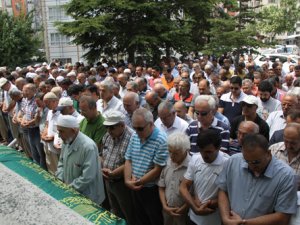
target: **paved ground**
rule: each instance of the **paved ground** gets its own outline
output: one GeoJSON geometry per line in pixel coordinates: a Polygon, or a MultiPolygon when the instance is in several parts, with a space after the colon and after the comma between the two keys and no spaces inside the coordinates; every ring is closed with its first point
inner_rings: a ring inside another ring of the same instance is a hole
{"type": "Polygon", "coordinates": [[[29,182],[0,163],[0,225],[70,225],[88,225],[93,224],[58,201],[39,189],[39,188],[29,182]]]}

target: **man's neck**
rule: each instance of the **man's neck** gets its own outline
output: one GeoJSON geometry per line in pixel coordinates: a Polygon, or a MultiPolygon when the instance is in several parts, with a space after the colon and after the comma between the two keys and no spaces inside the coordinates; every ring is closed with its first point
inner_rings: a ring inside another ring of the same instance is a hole
{"type": "Polygon", "coordinates": [[[256,112],[255,114],[250,114],[249,116],[245,116],[245,121],[250,121],[254,122],[256,118],[257,114],[256,116],[256,112]]]}

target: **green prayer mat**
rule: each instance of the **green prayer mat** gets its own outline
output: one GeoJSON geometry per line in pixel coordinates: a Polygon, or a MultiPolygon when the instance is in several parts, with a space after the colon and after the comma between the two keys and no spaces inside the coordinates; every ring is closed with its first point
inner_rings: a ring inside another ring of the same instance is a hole
{"type": "Polygon", "coordinates": [[[40,166],[34,163],[30,160],[23,154],[13,149],[9,148],[5,146],[0,146],[0,163],[21,176],[60,202],[76,212],[91,222],[98,225],[126,225],[125,220],[119,218],[104,209],[100,206],[93,202],[89,199],[82,195],[74,189],[65,184],[54,176],[41,168],[40,166]]]}

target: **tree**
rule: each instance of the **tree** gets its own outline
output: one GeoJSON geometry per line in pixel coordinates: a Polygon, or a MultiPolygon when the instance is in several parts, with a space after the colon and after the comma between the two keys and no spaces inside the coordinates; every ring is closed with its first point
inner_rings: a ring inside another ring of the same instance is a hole
{"type": "Polygon", "coordinates": [[[271,35],[271,39],[274,39],[275,36],[281,34],[285,32],[292,32],[296,29],[295,25],[300,19],[300,8],[299,4],[297,7],[297,1],[293,0],[280,0],[279,4],[277,5],[273,5],[267,6],[262,8],[261,12],[261,16],[262,18],[258,25],[259,30],[264,33],[271,35]]]}
{"type": "Polygon", "coordinates": [[[1,35],[0,42],[0,65],[4,66],[8,66],[10,68],[14,68],[17,66],[23,65],[32,61],[31,58],[40,54],[38,50],[40,43],[38,38],[32,28],[33,14],[21,15],[17,17],[10,16],[7,12],[0,11],[0,28],[1,26],[0,35],[1,35]]]}
{"type": "Polygon", "coordinates": [[[254,11],[256,7],[250,7],[247,0],[241,0],[239,1],[232,1],[227,5],[223,8],[219,8],[218,15],[217,17],[209,20],[211,24],[211,30],[206,33],[210,38],[209,42],[205,47],[205,52],[211,54],[220,55],[226,52],[232,52],[235,57],[235,65],[237,66],[239,60],[239,56],[244,52],[250,50],[248,49],[256,48],[263,45],[261,41],[256,38],[257,32],[254,27],[258,18],[258,14],[254,11]]]}
{"type": "Polygon", "coordinates": [[[98,60],[103,53],[111,56],[118,53],[127,53],[129,56],[128,62],[133,62],[135,53],[140,53],[152,56],[154,60],[160,59],[161,50],[165,50],[168,57],[171,49],[180,53],[193,50],[203,43],[202,36],[207,25],[207,20],[212,8],[214,0],[207,1],[191,0],[108,0],[90,0],[86,1],[78,0],[71,0],[65,7],[67,14],[72,16],[75,21],[57,23],[59,31],[74,38],[73,42],[89,51],[83,56],[90,62],[98,60]]]}

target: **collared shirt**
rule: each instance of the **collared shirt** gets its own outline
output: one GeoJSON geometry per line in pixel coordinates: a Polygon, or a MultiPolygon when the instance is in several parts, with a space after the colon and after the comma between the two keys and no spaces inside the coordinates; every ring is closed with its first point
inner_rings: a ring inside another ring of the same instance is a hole
{"type": "Polygon", "coordinates": [[[247,95],[243,92],[241,92],[238,98],[233,102],[232,97],[232,93],[231,92],[224,94],[221,96],[220,103],[220,108],[224,108],[224,110],[223,115],[227,117],[231,124],[235,117],[242,114],[242,110],[241,103],[243,100],[247,95]]]}
{"type": "Polygon", "coordinates": [[[166,133],[167,135],[168,136],[173,133],[177,131],[180,132],[184,133],[188,127],[189,124],[184,120],[180,118],[177,116],[176,115],[173,123],[171,127],[167,128],[162,122],[160,118],[157,119],[154,124],[159,130],[166,133]]]}
{"type": "Polygon", "coordinates": [[[114,95],[108,102],[106,107],[104,109],[104,103],[102,99],[100,99],[100,104],[98,106],[97,110],[105,117],[112,111],[119,111],[125,114],[125,109],[123,107],[122,101],[121,101],[117,98],[114,95]]]}
{"type": "Polygon", "coordinates": [[[170,158],[168,158],[167,164],[162,171],[158,182],[158,186],[160,187],[164,187],[165,189],[165,193],[167,204],[170,207],[181,207],[185,202],[183,198],[181,196],[179,192],[179,187],[185,173],[187,169],[191,157],[188,153],[187,155],[183,162],[179,165],[176,164],[172,162],[170,158]]]}
{"type": "MultiPolygon", "coordinates": [[[[165,134],[155,127],[151,135],[147,139],[143,144],[140,139],[136,133],[133,134],[131,138],[125,155],[125,159],[131,161],[132,169],[132,175],[138,179],[144,176],[148,172],[153,169],[155,164],[161,166],[165,166],[167,161],[168,153],[167,139],[165,134]]],[[[155,185],[155,181],[148,183],[143,186],[150,187],[155,185]]]]}
{"type": "Polygon", "coordinates": [[[101,143],[101,141],[106,132],[106,129],[104,125],[103,126],[104,118],[100,113],[94,120],[90,121],[88,121],[85,117],[80,123],[80,131],[86,135],[93,140],[97,144],[101,143]]]}
{"type": "Polygon", "coordinates": [[[283,112],[281,109],[280,111],[276,111],[269,114],[268,119],[266,121],[270,128],[269,137],[271,138],[274,132],[278,130],[284,129],[286,126],[286,121],[284,117],[283,112]]]}
{"type": "MultiPolygon", "coordinates": [[[[4,101],[6,105],[7,108],[10,104],[11,104],[12,100],[9,94],[10,91],[14,90],[18,90],[16,86],[11,83],[10,83],[11,85],[8,91],[4,91],[4,101]]],[[[11,118],[13,115],[13,110],[11,109],[8,113],[8,114],[11,118]]]]}
{"type": "Polygon", "coordinates": [[[132,130],[127,127],[126,126],[123,133],[120,137],[115,139],[110,136],[108,132],[105,134],[102,140],[102,144],[103,148],[102,153],[103,159],[103,167],[108,169],[113,170],[119,167],[125,163],[125,153],[129,143],[131,137],[133,133],[133,130],[132,130]]]}
{"type": "Polygon", "coordinates": [[[162,83],[164,86],[168,91],[172,88],[173,88],[174,84],[174,77],[172,77],[170,81],[167,81],[164,75],[161,79],[162,83]]]}
{"type": "MultiPolygon", "coordinates": [[[[60,111],[57,111],[53,112],[53,110],[49,110],[47,115],[47,119],[46,120],[48,123],[47,135],[54,138],[58,133],[57,130],[57,121],[59,114],[60,116],[60,111]]],[[[58,150],[54,147],[54,141],[50,141],[52,142],[45,142],[45,143],[50,151],[56,154],[59,154],[58,150]]]]}
{"type": "MultiPolygon", "coordinates": [[[[24,103],[22,99],[22,107],[21,112],[23,113],[25,121],[30,121],[34,119],[36,115],[37,111],[37,107],[38,108],[35,101],[35,97],[29,99],[28,98],[24,99],[24,103]]],[[[39,125],[33,125],[29,128],[32,128],[37,126],[39,125]]]]}
{"type": "Polygon", "coordinates": [[[279,142],[269,147],[270,152],[271,150],[272,155],[281,160],[291,167],[295,172],[299,177],[300,175],[300,153],[299,151],[298,155],[289,162],[288,155],[288,153],[286,149],[285,144],[284,142],[279,142]]]}
{"type": "MultiPolygon", "coordinates": [[[[229,145],[229,140],[230,136],[229,127],[225,124],[214,117],[213,121],[209,128],[210,129],[214,129],[221,133],[220,134],[222,139],[221,148],[221,150],[225,152],[228,151],[229,145]]],[[[186,131],[186,134],[189,136],[191,144],[191,148],[190,152],[191,154],[199,152],[199,149],[197,145],[197,141],[198,133],[201,132],[201,126],[200,122],[196,121],[192,121],[194,122],[190,123],[186,131]]]]}
{"type": "Polygon", "coordinates": [[[98,159],[98,152],[97,147],[93,141],[82,133],[80,131],[74,141],[70,145],[62,143],[62,153],[61,153],[56,174],[57,177],[65,183],[68,184],[84,195],[86,196],[98,204],[102,203],[105,197],[103,181],[102,177],[100,161],[98,159]]]}
{"type": "Polygon", "coordinates": [[[216,183],[221,190],[227,192],[230,204],[230,208],[242,218],[247,219],[253,218],[277,212],[292,214],[296,214],[297,204],[297,192],[295,182],[295,174],[293,170],[283,162],[273,157],[269,163],[265,171],[261,176],[257,177],[253,175],[243,157],[241,152],[230,157],[223,170],[216,181],[216,183]]]}
{"type": "MultiPolygon", "coordinates": [[[[230,158],[228,155],[224,153],[219,151],[216,159],[211,163],[206,163],[203,159],[200,153],[194,154],[192,158],[189,163],[187,171],[184,176],[187,180],[193,181],[193,186],[194,194],[198,197],[201,202],[205,202],[209,200],[217,199],[218,188],[215,182],[221,172],[222,171],[226,161],[230,158]]],[[[190,208],[190,216],[191,220],[198,224],[204,225],[221,224],[221,219],[218,210],[210,215],[202,216],[196,215],[190,208]]]]}

